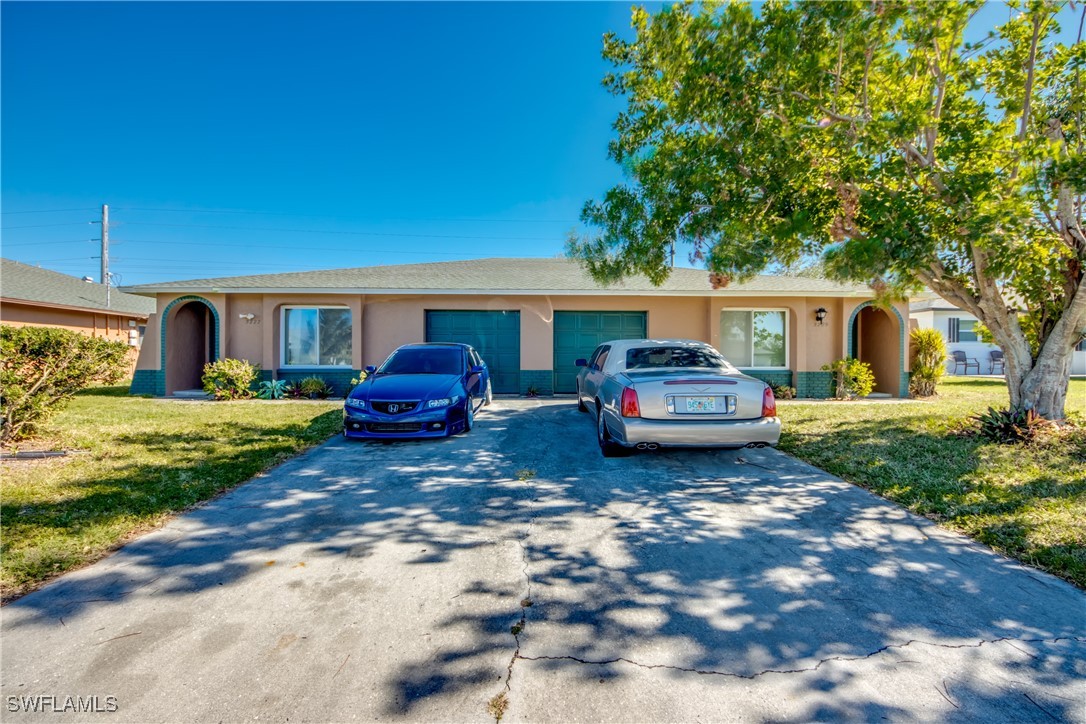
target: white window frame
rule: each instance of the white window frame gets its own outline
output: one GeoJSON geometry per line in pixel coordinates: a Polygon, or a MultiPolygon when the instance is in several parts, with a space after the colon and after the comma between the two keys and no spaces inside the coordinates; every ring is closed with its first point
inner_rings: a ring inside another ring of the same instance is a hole
{"type": "MultiPolygon", "coordinates": [[[[784,366],[743,366],[735,364],[731,359],[727,360],[740,370],[790,370],[789,362],[790,358],[790,309],[771,307],[764,308],[754,307],[720,307],[717,323],[717,332],[720,336],[721,315],[726,312],[782,312],[784,320],[784,366]]],[[[751,329],[751,337],[752,351],[751,358],[753,362],[753,329],[751,329]]],[[[753,326],[753,314],[752,316],[752,328],[753,326]]]]}
{"type": "MultiPolygon", "coordinates": [[[[282,305],[280,309],[279,323],[280,339],[280,360],[279,369],[289,370],[346,369],[353,369],[353,362],[342,365],[326,365],[316,364],[294,365],[287,364],[287,350],[288,332],[286,324],[287,311],[298,309],[345,309],[351,312],[352,356],[354,352],[354,341],[355,321],[352,309],[347,305],[282,305]]],[[[319,323],[316,328],[318,357],[320,357],[320,328],[319,323]]]]}

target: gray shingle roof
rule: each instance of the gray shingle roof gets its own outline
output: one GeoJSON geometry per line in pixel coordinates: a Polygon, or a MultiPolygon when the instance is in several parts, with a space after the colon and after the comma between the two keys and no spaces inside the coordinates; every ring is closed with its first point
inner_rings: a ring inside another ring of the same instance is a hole
{"type": "Polygon", "coordinates": [[[701,294],[737,295],[744,294],[870,296],[872,291],[864,285],[844,285],[826,280],[791,277],[758,276],[744,283],[734,283],[721,290],[712,290],[706,270],[676,268],[660,287],[654,287],[645,277],[633,277],[608,287],[599,286],[576,262],[564,259],[514,258],[491,258],[469,261],[458,261],[214,278],[167,282],[124,287],[127,292],[150,295],[160,292],[292,292],[409,293],[599,294],[629,293],[674,296],[701,294]]]}
{"type": "Polygon", "coordinates": [[[153,299],[124,293],[115,288],[110,291],[110,306],[106,307],[106,290],[104,285],[83,281],[79,278],[7,259],[0,259],[0,299],[53,304],[86,309],[109,311],[140,316],[146,316],[155,311],[156,304],[153,299]]]}

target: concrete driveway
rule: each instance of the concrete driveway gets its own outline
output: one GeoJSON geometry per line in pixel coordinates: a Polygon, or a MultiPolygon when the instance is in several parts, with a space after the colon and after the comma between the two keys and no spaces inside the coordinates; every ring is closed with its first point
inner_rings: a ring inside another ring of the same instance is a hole
{"type": "Polygon", "coordinates": [[[1086,595],[1056,578],[1024,568],[774,450],[658,453],[605,461],[595,447],[593,422],[569,401],[498,401],[479,417],[476,432],[445,441],[378,444],[331,441],[104,559],[2,609],[3,720],[213,721],[490,720],[504,704],[504,721],[925,720],[1086,721],[1086,595]],[[23,714],[23,707],[61,709],[70,704],[115,712],[23,714]]]}

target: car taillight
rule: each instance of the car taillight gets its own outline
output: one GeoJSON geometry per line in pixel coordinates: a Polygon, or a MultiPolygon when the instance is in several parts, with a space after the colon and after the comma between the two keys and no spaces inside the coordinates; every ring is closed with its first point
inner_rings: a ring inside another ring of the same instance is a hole
{"type": "Polygon", "coordinates": [[[762,411],[761,413],[762,417],[774,417],[777,415],[775,399],[772,389],[768,386],[765,386],[763,394],[762,411]]]}
{"type": "Polygon", "coordinates": [[[621,397],[621,412],[623,417],[640,417],[640,413],[638,396],[636,392],[633,388],[624,388],[621,397]]]}

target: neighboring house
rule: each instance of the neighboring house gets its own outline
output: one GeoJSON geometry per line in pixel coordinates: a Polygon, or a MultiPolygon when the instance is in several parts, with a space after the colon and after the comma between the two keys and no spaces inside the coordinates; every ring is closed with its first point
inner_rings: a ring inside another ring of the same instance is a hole
{"type": "MultiPolygon", "coordinates": [[[[978,360],[980,374],[992,374],[991,351],[1000,349],[997,345],[984,343],[978,340],[974,327],[978,322],[976,317],[954,306],[937,296],[933,295],[927,298],[912,301],[910,305],[909,319],[919,328],[934,328],[942,334],[947,345],[948,357],[953,350],[962,350],[968,358],[978,360]]],[[[1086,374],[1086,339],[1074,349],[1071,374],[1079,375],[1086,374]]],[[[948,359],[947,368],[950,373],[954,375],[955,365],[948,359]]],[[[956,374],[965,374],[960,366],[956,374]]],[[[977,374],[976,370],[971,368],[969,374],[977,374]]]]}
{"type": "Polygon", "coordinates": [[[107,291],[104,285],[86,281],[72,276],[6,259],[0,259],[0,322],[14,326],[61,327],[90,336],[125,342],[133,348],[132,359],[133,366],[149,316],[156,308],[153,300],[111,289],[107,306],[107,291]]]}
{"type": "Polygon", "coordinates": [[[333,383],[339,392],[366,365],[379,365],[399,344],[423,341],[461,341],[475,345],[490,366],[496,393],[573,393],[577,358],[587,358],[599,343],[614,338],[690,338],[712,343],[738,367],[773,384],[794,386],[802,397],[830,397],[833,393],[832,375],[821,366],[849,354],[873,363],[878,391],[895,396],[907,395],[907,307],[900,305],[884,311],[873,306],[868,287],[801,278],[765,276],[713,290],[706,271],[676,268],[660,288],[639,277],[606,288],[597,284],[575,263],[565,259],[496,259],[375,267],[168,282],[127,287],[126,291],[158,299],[134,377],[133,392],[163,395],[199,387],[200,371],[207,361],[224,357],[246,359],[261,366],[263,379],[293,379],[316,374],[333,383]]]}

